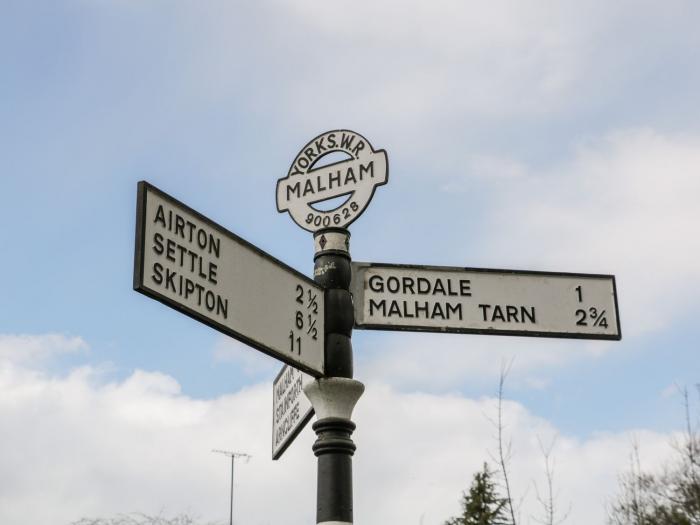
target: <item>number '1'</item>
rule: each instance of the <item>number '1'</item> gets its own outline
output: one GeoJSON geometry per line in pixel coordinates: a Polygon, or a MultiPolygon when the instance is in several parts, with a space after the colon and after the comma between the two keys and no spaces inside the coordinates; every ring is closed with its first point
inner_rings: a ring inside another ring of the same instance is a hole
{"type": "Polygon", "coordinates": [[[301,342],[300,337],[296,337],[296,339],[294,338],[294,334],[292,330],[291,329],[289,334],[290,344],[290,350],[293,354],[295,351],[295,341],[296,343],[296,349],[298,354],[300,355],[301,351],[300,352],[301,342]]]}

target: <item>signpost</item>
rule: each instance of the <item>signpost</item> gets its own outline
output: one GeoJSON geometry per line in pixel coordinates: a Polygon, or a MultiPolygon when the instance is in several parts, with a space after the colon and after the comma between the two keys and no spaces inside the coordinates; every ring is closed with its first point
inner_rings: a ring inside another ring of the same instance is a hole
{"type": "Polygon", "coordinates": [[[144,181],[138,184],[134,289],[286,363],[273,385],[272,457],[277,460],[315,413],[318,419],[312,426],[318,438],[312,447],[317,461],[317,525],[353,525],[352,481],[353,431],[352,412],[365,387],[353,378],[353,356],[351,340],[352,328],[620,340],[621,334],[614,276],[565,273],[363,263],[351,263],[348,226],[364,212],[378,187],[388,182],[388,162],[385,150],[374,149],[364,137],[350,130],[333,130],[315,137],[300,150],[286,176],[277,181],[276,198],[278,212],[287,212],[300,227],[314,233],[314,277],[313,281],[144,181]],[[340,200],[332,209],[323,209],[323,201],[340,200]]]}
{"type": "Polygon", "coordinates": [[[139,182],[138,189],[134,289],[284,362],[316,376],[324,374],[324,290],[311,280],[146,182],[139,182]]]}
{"type": "Polygon", "coordinates": [[[313,407],[303,391],[303,387],[313,381],[312,377],[290,366],[285,365],[275,379],[273,383],[272,444],[272,459],[277,460],[310,420],[314,412],[313,407]]]}
{"type": "Polygon", "coordinates": [[[378,264],[354,262],[351,290],[354,298],[355,328],[468,333],[597,339],[621,339],[614,275],[600,275],[446,267],[378,264]]]}
{"type": "Polygon", "coordinates": [[[286,178],[280,179],[277,184],[277,208],[280,213],[288,211],[295,222],[304,229],[313,232],[328,228],[345,228],[361,215],[371,200],[377,186],[386,184],[388,177],[388,162],[385,150],[374,150],[368,141],[359,134],[349,130],[334,130],[319,135],[304,146],[294,160],[286,178]],[[311,205],[344,195],[349,196],[342,204],[331,210],[323,211],[311,205]],[[342,154],[348,158],[335,163],[318,167],[318,162],[325,156],[333,153],[342,154]]]}

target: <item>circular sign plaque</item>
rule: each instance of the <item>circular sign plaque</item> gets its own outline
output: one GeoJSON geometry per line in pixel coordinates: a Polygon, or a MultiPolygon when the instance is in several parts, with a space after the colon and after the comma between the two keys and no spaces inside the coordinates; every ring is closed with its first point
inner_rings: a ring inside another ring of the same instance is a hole
{"type": "Polygon", "coordinates": [[[279,213],[288,212],[294,221],[302,228],[312,232],[331,227],[345,228],[360,216],[370,202],[376,187],[385,184],[388,179],[388,162],[385,150],[374,150],[368,141],[358,133],[348,130],[333,130],[319,135],[304,146],[294,160],[286,178],[278,179],[276,196],[279,213]],[[325,211],[314,207],[315,204],[346,195],[346,199],[334,209],[325,211]],[[337,162],[320,166],[322,160],[326,155],[339,152],[348,158],[337,162]]]}

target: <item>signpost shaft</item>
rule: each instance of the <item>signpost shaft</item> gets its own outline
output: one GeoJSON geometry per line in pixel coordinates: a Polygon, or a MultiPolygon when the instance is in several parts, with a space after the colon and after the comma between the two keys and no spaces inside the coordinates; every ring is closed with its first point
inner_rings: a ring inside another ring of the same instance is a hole
{"type": "Polygon", "coordinates": [[[317,524],[336,525],[351,525],[353,521],[352,469],[352,457],[356,448],[351,438],[356,425],[350,420],[355,404],[364,390],[363,384],[353,379],[353,361],[351,341],[354,313],[349,287],[351,278],[351,263],[349,251],[349,232],[344,229],[328,229],[317,232],[314,237],[315,247],[315,281],[325,288],[325,377],[308,384],[304,390],[313,405],[318,420],[312,426],[318,437],[313,446],[314,453],[318,458],[317,483],[317,524]]]}
{"type": "Polygon", "coordinates": [[[352,276],[349,242],[350,232],[344,229],[331,229],[318,231],[314,236],[315,251],[314,262],[314,281],[325,289],[325,377],[353,378],[353,359],[351,341],[352,330],[354,323],[354,311],[351,294],[349,290],[352,276]]]}

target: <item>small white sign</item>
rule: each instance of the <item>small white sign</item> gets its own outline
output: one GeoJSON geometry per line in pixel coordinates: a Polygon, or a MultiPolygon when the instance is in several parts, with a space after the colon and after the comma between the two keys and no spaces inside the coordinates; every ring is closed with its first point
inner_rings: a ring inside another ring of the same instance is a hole
{"type": "Polygon", "coordinates": [[[352,263],[352,288],[355,310],[355,324],[356,328],[537,336],[600,339],[620,339],[621,335],[614,276],[602,275],[440,267],[352,263]]]}
{"type": "Polygon", "coordinates": [[[324,373],[324,290],[310,279],[147,183],[139,182],[138,197],[134,289],[278,359],[319,377],[324,373]]]}
{"type": "Polygon", "coordinates": [[[312,377],[286,364],[273,382],[273,390],[272,459],[277,460],[310,420],[314,413],[311,403],[303,391],[303,387],[314,379],[312,377]]]}
{"type": "Polygon", "coordinates": [[[287,177],[278,180],[276,194],[277,208],[280,213],[288,211],[295,222],[301,227],[312,232],[331,227],[346,227],[361,215],[371,200],[377,186],[386,184],[388,177],[388,164],[386,152],[382,150],[374,150],[368,141],[359,134],[349,130],[333,130],[320,135],[305,145],[294,160],[287,177]],[[343,203],[331,210],[323,210],[316,208],[314,204],[344,195],[348,196],[343,203]],[[319,167],[323,158],[332,153],[342,153],[347,159],[319,167]]]}

